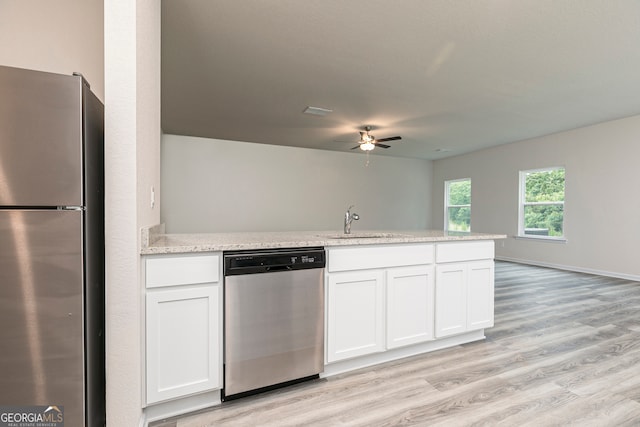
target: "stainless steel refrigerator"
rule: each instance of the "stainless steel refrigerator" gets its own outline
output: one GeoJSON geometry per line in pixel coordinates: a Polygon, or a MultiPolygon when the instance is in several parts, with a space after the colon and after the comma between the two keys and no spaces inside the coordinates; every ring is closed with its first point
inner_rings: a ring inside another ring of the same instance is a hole
{"type": "Polygon", "coordinates": [[[0,407],[52,406],[63,413],[65,426],[96,426],[105,424],[104,195],[104,108],[81,75],[64,75],[0,66],[0,407]]]}

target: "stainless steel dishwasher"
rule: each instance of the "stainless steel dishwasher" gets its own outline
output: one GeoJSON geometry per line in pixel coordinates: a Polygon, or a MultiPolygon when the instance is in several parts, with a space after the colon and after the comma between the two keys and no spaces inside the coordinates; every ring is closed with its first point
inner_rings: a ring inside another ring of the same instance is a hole
{"type": "Polygon", "coordinates": [[[224,314],[224,380],[223,399],[227,400],[295,382],[318,377],[323,370],[324,360],[324,278],[325,252],[323,247],[224,252],[225,293],[224,314]]]}

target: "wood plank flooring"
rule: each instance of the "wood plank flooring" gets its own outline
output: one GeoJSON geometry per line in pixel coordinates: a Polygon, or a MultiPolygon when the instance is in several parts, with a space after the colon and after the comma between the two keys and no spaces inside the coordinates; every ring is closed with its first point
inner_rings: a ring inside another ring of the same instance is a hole
{"type": "Polygon", "coordinates": [[[496,262],[495,327],[486,330],[486,340],[426,354],[223,404],[219,407],[185,417],[151,423],[153,427],[255,426],[444,426],[640,426],[640,283],[624,280],[504,262],[496,262]]]}

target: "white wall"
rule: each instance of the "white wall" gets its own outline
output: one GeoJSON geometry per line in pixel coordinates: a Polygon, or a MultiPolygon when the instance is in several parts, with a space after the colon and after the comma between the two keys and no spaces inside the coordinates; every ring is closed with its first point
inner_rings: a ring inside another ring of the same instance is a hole
{"type": "Polygon", "coordinates": [[[294,230],[342,230],[344,211],[353,204],[361,219],[353,224],[353,229],[426,229],[431,225],[431,161],[371,155],[368,167],[365,154],[347,153],[169,135],[162,137],[162,202],[161,217],[169,232],[273,231],[294,230]]]}
{"type": "Polygon", "coordinates": [[[0,0],[0,64],[10,66],[70,75],[74,72],[80,72],[90,84],[92,91],[104,102],[103,0],[0,0]]]}
{"type": "Polygon", "coordinates": [[[433,213],[434,227],[443,224],[444,180],[466,177],[472,178],[472,231],[503,233],[511,237],[495,245],[497,257],[590,272],[640,279],[640,263],[638,259],[638,243],[640,236],[640,207],[638,166],[640,157],[640,115],[525,141],[504,145],[468,154],[434,161],[433,213]],[[565,226],[566,244],[513,238],[517,233],[518,207],[518,171],[549,166],[564,166],[566,170],[565,197],[565,226]]]}
{"type": "Polygon", "coordinates": [[[151,208],[149,189],[152,185],[159,191],[160,135],[160,2],[156,0],[139,0],[133,1],[105,0],[105,102],[107,256],[107,426],[131,426],[144,425],[143,366],[143,294],[140,263],[140,228],[159,223],[159,207],[151,208]]]}

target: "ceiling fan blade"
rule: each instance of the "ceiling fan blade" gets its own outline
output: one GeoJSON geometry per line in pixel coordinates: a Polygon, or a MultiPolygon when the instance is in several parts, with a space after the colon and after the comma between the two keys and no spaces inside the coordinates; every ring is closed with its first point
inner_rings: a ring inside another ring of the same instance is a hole
{"type": "Polygon", "coordinates": [[[386,149],[391,147],[390,146],[385,144],[381,144],[377,142],[374,144],[377,148],[378,147],[386,149]]]}
{"type": "Polygon", "coordinates": [[[350,149],[352,150],[360,148],[360,145],[358,145],[352,148],[350,149]]]}
{"type": "Polygon", "coordinates": [[[385,142],[389,141],[400,140],[402,139],[401,136],[393,136],[395,137],[390,137],[386,138],[376,139],[377,142],[385,142]]]}

